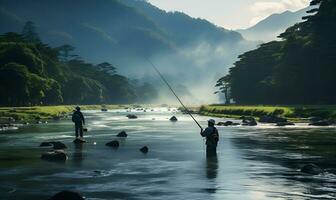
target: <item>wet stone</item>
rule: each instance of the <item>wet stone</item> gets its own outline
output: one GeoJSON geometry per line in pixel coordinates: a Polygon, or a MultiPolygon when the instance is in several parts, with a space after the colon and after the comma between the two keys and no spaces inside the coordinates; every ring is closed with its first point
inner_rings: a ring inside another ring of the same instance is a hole
{"type": "Polygon", "coordinates": [[[139,149],[142,153],[147,154],[149,150],[150,149],[146,146],[143,147],[139,149]]]}
{"type": "Polygon", "coordinates": [[[119,143],[119,142],[115,140],[107,143],[106,142],[106,146],[113,147],[114,148],[118,148],[120,144],[119,143]]]}
{"type": "Polygon", "coordinates": [[[115,136],[120,137],[127,137],[128,136],[126,132],[124,131],[122,131],[115,136]]]}
{"type": "Polygon", "coordinates": [[[83,198],[79,193],[71,191],[63,191],[61,192],[60,192],[54,195],[53,197],[49,198],[49,200],[84,200],[84,196],[83,198]]]}
{"type": "Polygon", "coordinates": [[[169,120],[173,122],[179,121],[178,120],[176,116],[172,116],[169,120]]]}
{"type": "Polygon", "coordinates": [[[66,161],[68,157],[67,156],[66,152],[62,150],[54,150],[56,151],[52,151],[44,153],[41,155],[41,159],[43,160],[56,162],[59,161],[66,161]]]}

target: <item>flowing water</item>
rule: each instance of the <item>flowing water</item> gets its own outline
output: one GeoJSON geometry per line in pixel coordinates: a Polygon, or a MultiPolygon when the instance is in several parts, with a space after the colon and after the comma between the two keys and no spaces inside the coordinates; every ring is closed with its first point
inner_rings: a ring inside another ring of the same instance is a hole
{"type": "MultiPolygon", "coordinates": [[[[136,113],[140,118],[133,120],[126,119],[126,111],[112,111],[106,112],[94,111],[86,112],[87,121],[89,132],[85,135],[87,143],[81,146],[73,145],[73,124],[68,120],[37,125],[24,126],[16,130],[0,132],[0,199],[10,199],[28,200],[47,199],[54,194],[63,190],[77,191],[90,200],[121,199],[211,199],[244,199],[248,200],[271,199],[336,199],[336,127],[320,128],[312,128],[303,124],[293,127],[281,128],[270,125],[259,125],[255,127],[219,127],[220,139],[217,159],[206,159],[205,152],[205,147],[199,133],[199,129],[187,115],[176,114],[179,121],[175,123],[168,121],[173,114],[162,109],[151,112],[136,113]],[[60,163],[47,162],[40,159],[40,155],[49,149],[38,147],[41,142],[50,140],[63,142],[67,145],[69,158],[66,162],[60,163]],[[326,173],[314,176],[301,173],[299,168],[308,163],[315,163],[324,168],[326,173]],[[117,139],[115,135],[121,130],[125,130],[129,136],[125,139],[118,139],[122,145],[116,150],[105,146],[106,142],[117,139]],[[141,153],[138,149],[146,145],[150,148],[148,154],[141,153]]],[[[205,127],[207,117],[196,116],[200,121],[205,127]]]]}

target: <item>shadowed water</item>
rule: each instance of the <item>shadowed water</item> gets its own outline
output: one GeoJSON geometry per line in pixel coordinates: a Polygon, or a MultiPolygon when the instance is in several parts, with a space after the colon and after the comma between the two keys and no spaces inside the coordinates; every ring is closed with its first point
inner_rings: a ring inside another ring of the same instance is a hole
{"type": "MultiPolygon", "coordinates": [[[[124,116],[129,113],[121,111],[102,112],[92,111],[86,113],[89,131],[86,135],[87,144],[77,145],[72,144],[73,136],[73,124],[69,121],[63,121],[46,124],[26,126],[19,129],[0,133],[0,199],[45,199],[62,190],[76,190],[90,200],[121,199],[245,199],[336,199],[336,131],[335,127],[325,128],[311,128],[304,125],[288,128],[279,128],[269,125],[265,125],[254,127],[219,127],[220,139],[217,158],[206,159],[203,141],[199,135],[199,129],[190,119],[187,115],[177,114],[178,122],[173,123],[168,120],[173,114],[167,111],[143,112],[136,113],[140,118],[131,121],[124,116]],[[67,151],[70,158],[64,163],[53,163],[40,160],[40,155],[49,149],[38,147],[41,142],[50,140],[63,141],[68,147],[67,151]],[[322,175],[313,176],[300,173],[299,169],[306,163],[315,163],[328,171],[322,175]],[[130,137],[123,139],[118,139],[121,144],[117,151],[104,145],[106,142],[116,139],[115,134],[124,129],[130,137]],[[145,145],[149,146],[149,153],[145,155],[138,150],[145,145]]],[[[207,117],[196,116],[205,127],[207,117]]]]}

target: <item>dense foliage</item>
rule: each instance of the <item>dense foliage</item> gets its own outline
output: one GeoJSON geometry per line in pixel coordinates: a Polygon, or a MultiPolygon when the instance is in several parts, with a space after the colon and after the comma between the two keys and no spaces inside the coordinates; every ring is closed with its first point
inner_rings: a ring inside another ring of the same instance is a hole
{"type": "Polygon", "coordinates": [[[111,103],[127,103],[141,101],[149,96],[142,97],[142,93],[148,93],[153,94],[154,87],[146,88],[152,90],[137,92],[136,89],[141,86],[134,85],[125,77],[117,74],[115,67],[110,64],[105,62],[97,65],[87,63],[76,56],[70,53],[75,49],[68,45],[57,48],[52,48],[47,45],[40,42],[38,35],[34,32],[34,27],[32,22],[27,22],[22,34],[12,33],[8,33],[0,36],[0,105],[13,106],[36,105],[67,104],[88,104],[111,103]]]}
{"type": "Polygon", "coordinates": [[[312,14],[304,18],[306,21],[297,24],[289,28],[279,36],[283,41],[271,42],[262,45],[257,49],[243,54],[230,70],[229,74],[218,81],[217,86],[221,87],[222,92],[226,92],[228,86],[230,90],[230,97],[236,102],[240,104],[336,104],[336,94],[334,88],[336,84],[336,37],[335,33],[336,29],[336,1],[332,0],[313,0],[311,6],[320,6],[307,12],[312,14]]]}

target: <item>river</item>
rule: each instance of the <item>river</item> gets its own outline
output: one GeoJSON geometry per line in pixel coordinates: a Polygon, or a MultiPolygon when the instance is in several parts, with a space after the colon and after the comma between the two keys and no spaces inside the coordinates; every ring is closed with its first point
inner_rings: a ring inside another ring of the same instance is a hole
{"type": "MultiPolygon", "coordinates": [[[[163,199],[167,200],[188,199],[235,199],[255,200],[272,199],[336,199],[336,127],[318,128],[302,124],[292,127],[281,128],[267,124],[254,127],[218,127],[220,135],[217,159],[206,160],[205,147],[199,133],[199,129],[187,115],[177,114],[178,122],[171,122],[167,120],[174,114],[164,109],[157,109],[152,112],[137,112],[138,119],[127,119],[125,110],[116,110],[107,112],[93,111],[85,112],[89,131],[85,135],[87,143],[81,146],[76,146],[72,143],[73,137],[73,124],[68,120],[25,126],[15,130],[0,132],[0,199],[13,200],[47,199],[54,194],[63,190],[77,191],[90,200],[125,199],[163,199]],[[64,142],[68,147],[69,159],[63,163],[54,163],[41,160],[39,155],[49,149],[38,147],[41,142],[50,140],[64,142]],[[315,163],[324,168],[326,173],[314,176],[301,173],[299,168],[308,163],[315,163]],[[128,134],[127,139],[119,139],[121,146],[116,150],[107,147],[104,143],[117,139],[115,135],[124,129],[128,134]],[[138,150],[147,144],[149,151],[146,155],[138,150]]],[[[205,127],[207,117],[195,116],[205,127]]]]}

